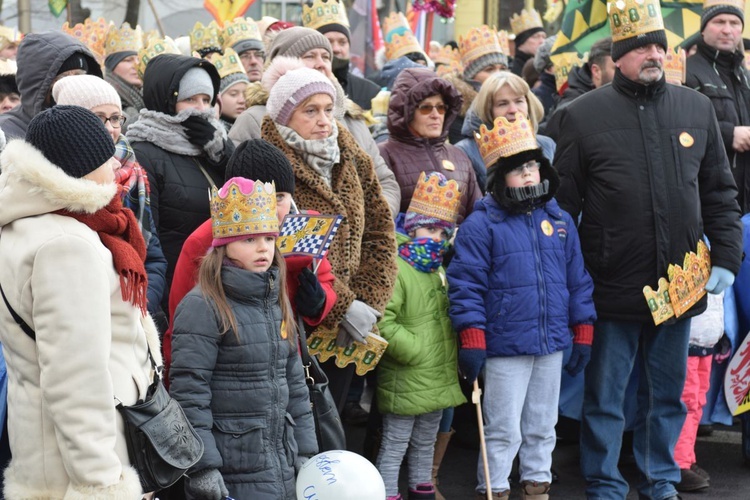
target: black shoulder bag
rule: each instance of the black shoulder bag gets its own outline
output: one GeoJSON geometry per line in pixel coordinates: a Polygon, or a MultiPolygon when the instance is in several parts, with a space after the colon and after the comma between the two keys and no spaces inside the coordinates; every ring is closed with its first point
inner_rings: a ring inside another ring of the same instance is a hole
{"type": "MultiPolygon", "coordinates": [[[[154,379],[144,399],[131,406],[125,406],[115,398],[118,402],[117,408],[123,417],[125,429],[125,436],[130,462],[138,473],[143,491],[150,492],[167,488],[179,480],[202,457],[204,448],[203,443],[187,419],[180,405],[168,393],[161,379],[161,367],[157,367],[148,346],[148,354],[154,373],[154,379]]],[[[0,293],[11,315],[20,327],[32,340],[36,341],[35,331],[12,309],[0,285],[0,293]]]]}

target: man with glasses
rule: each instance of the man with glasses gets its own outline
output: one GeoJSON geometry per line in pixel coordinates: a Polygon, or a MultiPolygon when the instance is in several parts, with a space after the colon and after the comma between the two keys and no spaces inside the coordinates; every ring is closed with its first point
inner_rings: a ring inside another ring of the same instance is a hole
{"type": "Polygon", "coordinates": [[[237,53],[244,68],[250,82],[257,82],[261,80],[263,73],[265,57],[265,48],[256,22],[251,18],[239,18],[226,24],[221,35],[221,41],[224,49],[231,48],[237,53]]]}

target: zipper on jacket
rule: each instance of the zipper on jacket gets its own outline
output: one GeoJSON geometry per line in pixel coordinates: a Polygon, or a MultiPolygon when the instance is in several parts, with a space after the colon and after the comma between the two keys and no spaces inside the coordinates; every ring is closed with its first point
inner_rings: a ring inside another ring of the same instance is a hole
{"type": "MultiPolygon", "coordinates": [[[[279,387],[276,371],[276,364],[278,360],[279,350],[280,332],[273,331],[275,326],[275,319],[270,305],[269,298],[273,288],[274,281],[272,273],[269,273],[268,289],[264,299],[264,312],[267,319],[266,324],[270,341],[271,351],[269,371],[272,386],[271,415],[271,439],[270,444],[274,448],[273,453],[276,463],[272,470],[281,473],[281,462],[278,449],[276,448],[282,437],[277,434],[277,430],[281,425],[286,426],[285,417],[286,409],[284,409],[284,416],[280,416],[278,399],[279,387]],[[274,418],[278,419],[274,426],[274,418]]],[[[283,477],[280,473],[277,480],[284,485],[283,477]]],[[[282,449],[286,445],[282,441],[282,449]]]]}
{"type": "Polygon", "coordinates": [[[533,211],[527,212],[530,230],[531,230],[538,282],[539,283],[540,301],[539,308],[540,306],[540,346],[543,354],[549,354],[547,334],[546,329],[547,320],[546,315],[546,290],[542,268],[541,256],[538,235],[534,226],[533,211]]]}

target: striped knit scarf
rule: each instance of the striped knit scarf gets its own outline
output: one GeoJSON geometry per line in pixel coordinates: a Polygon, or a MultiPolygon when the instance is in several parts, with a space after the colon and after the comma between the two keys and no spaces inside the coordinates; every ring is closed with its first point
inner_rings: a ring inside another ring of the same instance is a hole
{"type": "Polygon", "coordinates": [[[133,211],[147,246],[151,238],[152,224],[150,201],[150,190],[146,173],[136,160],[134,152],[125,136],[121,134],[116,146],[115,157],[120,163],[122,167],[115,172],[117,185],[121,186],[119,192],[123,205],[133,211]]]}

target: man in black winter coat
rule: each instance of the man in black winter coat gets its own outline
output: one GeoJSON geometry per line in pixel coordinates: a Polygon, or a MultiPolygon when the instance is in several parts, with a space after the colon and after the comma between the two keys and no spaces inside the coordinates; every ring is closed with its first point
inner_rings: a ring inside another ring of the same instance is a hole
{"type": "Polygon", "coordinates": [[[562,178],[557,200],[576,220],[581,213],[579,231],[584,262],[594,282],[594,298],[597,314],[590,364],[586,367],[581,436],[581,470],[587,482],[587,498],[626,498],[629,488],[618,469],[624,418],[625,391],[633,368],[638,367],[637,411],[634,425],[633,454],[644,481],[637,485],[641,499],[678,499],[675,486],[682,478],[671,452],[683,426],[685,411],[681,398],[686,372],[690,318],[706,310],[705,296],[684,313],[656,325],[642,290],[647,285],[655,289],[660,278],[668,278],[668,265],[682,264],[686,254],[694,251],[705,233],[711,243],[711,272],[705,288],[709,293],[719,293],[732,284],[741,262],[742,232],[736,190],[711,102],[705,97],[687,88],[666,84],[663,65],[667,43],[658,0],[646,0],[639,8],[630,3],[622,11],[615,2],[608,6],[613,37],[612,58],[617,67],[613,83],[586,93],[561,111],[561,131],[554,162],[562,178]]]}
{"type": "Polygon", "coordinates": [[[744,18],[744,11],[737,5],[744,5],[743,1],[735,2],[723,0],[704,9],[701,20],[701,38],[697,44],[697,52],[687,60],[686,75],[686,86],[694,89],[709,97],[716,112],[722,137],[738,189],[738,202],[743,213],[750,212],[750,131],[750,86],[744,64],[744,55],[741,49],[744,18]]]}

